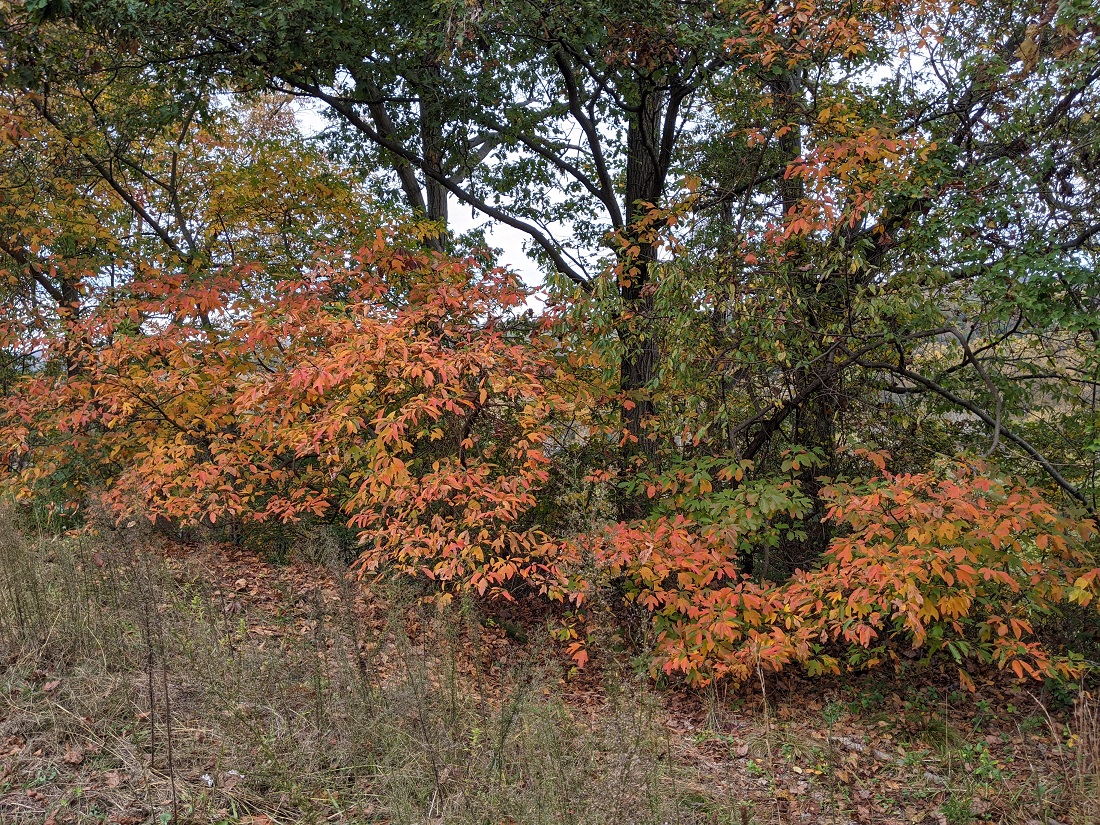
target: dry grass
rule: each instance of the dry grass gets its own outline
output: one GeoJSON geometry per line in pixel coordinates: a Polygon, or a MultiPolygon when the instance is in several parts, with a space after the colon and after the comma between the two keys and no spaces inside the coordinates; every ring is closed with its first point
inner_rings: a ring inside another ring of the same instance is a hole
{"type": "Polygon", "coordinates": [[[657,703],[640,684],[625,684],[615,700],[602,699],[598,713],[566,704],[558,659],[535,639],[520,658],[487,631],[469,606],[442,615],[394,592],[368,605],[340,578],[315,567],[307,577],[286,569],[258,582],[239,579],[222,588],[203,566],[210,556],[163,559],[117,534],[106,541],[72,540],[27,544],[8,525],[0,528],[0,629],[6,664],[0,689],[7,706],[0,722],[1,773],[0,822],[41,823],[51,816],[58,822],[405,822],[715,822],[696,797],[685,803],[668,790],[675,785],[657,703]]]}
{"type": "Polygon", "coordinates": [[[1071,741],[1075,757],[1068,784],[1071,792],[1070,814],[1075,825],[1095,825],[1100,822],[1100,703],[1094,695],[1086,692],[1079,697],[1075,706],[1072,725],[1071,741]]]}
{"type": "Polygon", "coordinates": [[[780,679],[760,690],[694,695],[663,693],[608,656],[602,673],[571,680],[568,661],[535,622],[526,622],[527,644],[516,644],[467,602],[440,612],[391,587],[367,591],[342,577],[338,549],[322,538],[296,551],[310,562],[276,567],[231,548],[164,547],[161,538],[128,530],[91,538],[24,540],[6,521],[0,523],[0,825],[204,823],[409,823],[477,825],[508,823],[646,823],[676,825],[1028,822],[1097,823],[1100,727],[1095,699],[1082,695],[1074,716],[1052,717],[1015,735],[1019,720],[1005,712],[1002,727],[978,726],[974,702],[951,709],[884,683],[827,686],[780,679]]]}

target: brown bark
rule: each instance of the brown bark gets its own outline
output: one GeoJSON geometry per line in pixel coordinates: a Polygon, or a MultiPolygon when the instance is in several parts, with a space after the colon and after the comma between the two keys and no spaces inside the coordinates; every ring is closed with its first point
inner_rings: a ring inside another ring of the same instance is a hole
{"type": "MultiPolygon", "coordinates": [[[[627,245],[637,248],[635,253],[623,256],[618,284],[622,307],[619,333],[623,348],[620,364],[620,387],[624,398],[620,414],[624,430],[623,458],[627,473],[638,459],[653,461],[657,454],[657,440],[652,428],[647,426],[655,416],[656,410],[649,388],[658,371],[660,355],[653,315],[652,272],[656,257],[656,250],[651,242],[643,239],[646,213],[660,198],[668,171],[667,163],[662,164],[661,141],[663,118],[676,116],[674,112],[666,110],[664,95],[660,90],[643,88],[638,107],[630,119],[627,136],[627,167],[624,212],[629,218],[626,233],[627,245]]],[[[620,502],[620,516],[628,519],[643,516],[643,501],[639,496],[620,502]]]]}
{"type": "Polygon", "coordinates": [[[440,99],[439,87],[442,82],[442,77],[436,66],[429,66],[425,70],[427,76],[418,85],[418,94],[420,115],[419,124],[421,140],[421,154],[425,167],[426,218],[442,223],[444,227],[442,234],[428,241],[438,251],[442,251],[446,245],[448,214],[448,191],[439,180],[445,176],[443,165],[443,130],[444,116],[440,99]]]}
{"type": "Polygon", "coordinates": [[[628,240],[639,249],[637,254],[624,258],[619,279],[619,288],[624,317],[622,328],[624,351],[620,367],[621,387],[625,395],[632,395],[633,406],[626,402],[623,411],[623,421],[630,438],[629,451],[651,457],[655,455],[656,443],[652,435],[645,432],[644,423],[654,412],[653,401],[646,396],[645,389],[656,374],[659,357],[652,321],[653,300],[650,280],[656,255],[652,244],[638,239],[637,226],[644,220],[648,204],[652,204],[660,197],[665,171],[658,168],[658,151],[654,141],[660,130],[661,102],[657,93],[649,93],[642,101],[638,112],[629,124],[627,140],[627,174],[624,212],[629,216],[628,240]]]}

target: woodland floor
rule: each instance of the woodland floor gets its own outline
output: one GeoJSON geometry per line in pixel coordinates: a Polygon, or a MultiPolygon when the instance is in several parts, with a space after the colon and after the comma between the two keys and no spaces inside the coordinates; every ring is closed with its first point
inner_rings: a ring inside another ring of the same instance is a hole
{"type": "Polygon", "coordinates": [[[263,825],[278,823],[711,823],[1100,823],[1100,713],[1079,695],[976,673],[977,692],[961,692],[954,668],[812,680],[780,674],[735,690],[690,692],[658,684],[635,672],[627,654],[604,653],[579,674],[548,635],[546,615],[520,608],[494,620],[476,603],[442,609],[418,604],[413,594],[346,581],[316,546],[275,565],[248,551],[221,546],[181,546],[123,536],[29,542],[7,531],[0,541],[0,823],[229,823],[263,825]]]}

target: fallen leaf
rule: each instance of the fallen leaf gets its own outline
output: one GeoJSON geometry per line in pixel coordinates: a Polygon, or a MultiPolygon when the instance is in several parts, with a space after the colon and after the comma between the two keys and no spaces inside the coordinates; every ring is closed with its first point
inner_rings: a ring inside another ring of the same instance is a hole
{"type": "Polygon", "coordinates": [[[73,747],[68,749],[67,749],[63,757],[65,762],[72,765],[78,765],[84,761],[84,751],[79,747],[73,747]]]}

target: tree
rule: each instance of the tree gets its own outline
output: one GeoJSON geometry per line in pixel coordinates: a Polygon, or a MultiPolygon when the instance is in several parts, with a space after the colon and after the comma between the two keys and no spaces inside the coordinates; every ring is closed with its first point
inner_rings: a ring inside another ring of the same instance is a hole
{"type": "Polygon", "coordinates": [[[560,374],[550,342],[514,315],[525,294],[507,272],[485,268],[473,260],[412,253],[406,247],[431,228],[378,233],[348,267],[320,266],[302,277],[256,290],[256,270],[199,282],[164,275],[131,284],[127,292],[74,324],[81,340],[97,342],[94,348],[54,342],[78,368],[67,373],[30,375],[0,405],[8,488],[21,500],[64,494],[77,506],[92,496],[117,518],[150,518],[182,526],[229,521],[251,524],[336,520],[350,523],[365,545],[360,563],[369,570],[383,564],[445,585],[507,594],[515,581],[560,589],[552,564],[558,548],[540,526],[527,518],[546,479],[554,420],[579,402],[578,394],[560,374]]]}
{"type": "MultiPolygon", "coordinates": [[[[1091,112],[1097,107],[1097,53],[1087,44],[1094,21],[1069,6],[1056,18],[1021,7],[885,6],[865,18],[834,18],[812,3],[760,9],[756,31],[733,44],[753,68],[724,90],[739,127],[699,145],[701,243],[688,252],[658,305],[678,322],[667,341],[677,380],[666,385],[667,427],[691,445],[684,457],[727,451],[770,467],[787,447],[817,448],[827,457],[856,439],[907,445],[898,453],[918,466],[937,451],[999,452],[1048,476],[1072,504],[1095,514],[1093,455],[1079,452],[1066,464],[1050,460],[1046,437],[1032,428],[1037,406],[1078,432],[1091,413],[1096,334],[1094,285],[1096,204],[1079,184],[1068,184],[1075,201],[1057,206],[1037,198],[1059,173],[1066,181],[1083,181],[1095,134],[1091,112]],[[974,53],[970,32],[988,38],[990,51],[974,53]],[[891,60],[892,74],[876,81],[868,73],[891,60]]],[[[788,552],[788,570],[811,562],[829,540],[823,535],[788,552]]],[[[814,468],[800,482],[812,493],[814,468]]]]}
{"type": "MultiPolygon", "coordinates": [[[[14,407],[64,398],[73,403],[69,425],[33,427],[34,412],[19,420],[13,443],[43,459],[28,468],[26,453],[9,470],[58,474],[37,491],[61,513],[80,509],[89,491],[117,475],[117,457],[92,449],[101,411],[96,388],[81,371],[92,367],[100,350],[149,336],[181,309],[141,299],[150,283],[160,282],[199,294],[227,281],[240,284],[250,300],[263,301],[286,278],[299,278],[329,257],[342,262],[347,248],[358,249],[386,219],[360,186],[300,134],[285,99],[260,94],[233,111],[207,99],[192,100],[182,111],[149,94],[133,79],[139,68],[62,26],[57,43],[43,37],[39,45],[69,49],[77,58],[58,67],[49,59],[37,65],[36,84],[13,82],[32,68],[16,63],[5,87],[5,137],[0,156],[4,187],[0,208],[0,265],[7,297],[0,312],[6,402],[14,407]],[[129,314],[104,329],[103,315],[123,310],[129,314]]],[[[232,333],[234,322],[211,303],[190,320],[212,339],[232,333]]]]}
{"type": "Polygon", "coordinates": [[[658,370],[659,354],[650,287],[656,255],[648,214],[669,197],[681,138],[701,90],[726,70],[725,17],[705,4],[655,3],[645,7],[592,3],[563,10],[551,4],[521,2],[487,11],[470,6],[370,3],[338,8],[311,0],[274,10],[263,4],[126,6],[101,2],[71,5],[73,19],[104,37],[135,38],[147,64],[165,65],[190,56],[188,73],[201,78],[227,69],[241,81],[316,99],[360,142],[368,158],[380,157],[392,170],[409,208],[431,220],[446,221],[447,195],[531,236],[555,272],[591,292],[609,263],[584,261],[600,246],[611,246],[620,309],[616,310],[626,452],[654,458],[656,442],[643,429],[655,411],[649,394],[658,370]],[[553,225],[565,220],[564,234],[553,225]]]}

